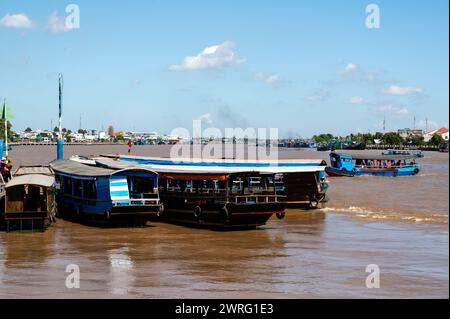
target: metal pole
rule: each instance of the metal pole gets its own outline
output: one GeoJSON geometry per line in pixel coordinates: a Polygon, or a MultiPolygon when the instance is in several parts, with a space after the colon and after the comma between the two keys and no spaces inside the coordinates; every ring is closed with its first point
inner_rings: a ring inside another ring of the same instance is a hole
{"type": "Polygon", "coordinates": [[[62,123],[62,118],[63,90],[63,78],[62,74],[59,74],[59,138],[57,142],[57,159],[62,161],[63,157],[63,144],[62,123]]]}
{"type": "Polygon", "coordinates": [[[3,105],[5,108],[5,157],[8,158],[8,127],[7,125],[8,121],[6,115],[6,99],[5,97],[3,105]]]}

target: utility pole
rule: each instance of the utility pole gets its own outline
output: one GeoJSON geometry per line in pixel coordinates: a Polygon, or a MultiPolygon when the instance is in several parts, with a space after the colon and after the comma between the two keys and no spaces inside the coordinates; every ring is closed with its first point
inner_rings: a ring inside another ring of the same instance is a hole
{"type": "Polygon", "coordinates": [[[425,132],[429,131],[428,130],[428,118],[425,119],[426,124],[425,122],[426,125],[425,132]]]}
{"type": "Polygon", "coordinates": [[[383,124],[383,133],[385,133],[386,129],[386,121],[384,117],[383,124]]]}
{"type": "Polygon", "coordinates": [[[81,131],[82,127],[82,114],[80,111],[79,124],[79,128],[81,131]]]}
{"type": "Polygon", "coordinates": [[[416,118],[414,115],[413,122],[413,130],[417,129],[416,128],[416,118]]]}

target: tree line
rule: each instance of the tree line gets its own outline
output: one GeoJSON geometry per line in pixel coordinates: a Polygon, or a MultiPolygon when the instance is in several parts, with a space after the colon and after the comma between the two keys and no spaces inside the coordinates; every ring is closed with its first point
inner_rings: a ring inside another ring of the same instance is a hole
{"type": "MultiPolygon", "coordinates": [[[[377,134],[366,133],[350,134],[349,138],[354,142],[361,143],[367,145],[375,144],[375,140],[380,140],[380,144],[393,145],[400,145],[409,144],[421,146],[422,145],[431,145],[438,146],[443,140],[442,136],[438,134],[434,134],[431,139],[426,143],[423,136],[411,136],[404,138],[397,133],[393,132],[389,132],[387,133],[375,133],[377,134]]],[[[326,134],[313,135],[313,140],[317,143],[323,144],[327,144],[334,140],[340,140],[341,138],[328,133],[326,134]]]]}

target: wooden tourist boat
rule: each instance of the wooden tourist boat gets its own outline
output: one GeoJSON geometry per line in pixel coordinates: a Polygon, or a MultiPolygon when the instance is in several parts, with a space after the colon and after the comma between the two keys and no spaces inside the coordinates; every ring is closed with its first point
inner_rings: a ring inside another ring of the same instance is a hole
{"type": "MultiPolygon", "coordinates": [[[[275,182],[275,173],[270,171],[266,168],[252,171],[247,171],[245,167],[237,168],[213,167],[204,168],[195,166],[149,165],[158,171],[159,183],[159,190],[162,202],[159,216],[159,220],[181,223],[187,223],[202,226],[231,227],[254,227],[264,225],[274,213],[281,220],[285,215],[285,196],[277,192],[275,182]]],[[[144,166],[140,164],[106,158],[96,158],[98,165],[112,169],[135,168],[144,166]]]]}
{"type": "Polygon", "coordinates": [[[158,171],[175,167],[186,170],[193,169],[208,171],[214,170],[227,169],[245,171],[262,171],[276,173],[276,189],[278,194],[286,196],[287,206],[292,207],[317,208],[323,205],[329,198],[325,195],[328,189],[328,184],[325,173],[326,161],[319,159],[299,159],[277,160],[258,160],[204,159],[194,159],[184,158],[176,159],[152,157],[145,157],[126,155],[102,155],[102,157],[115,159],[125,162],[145,165],[153,170],[158,171]]]}
{"type": "Polygon", "coordinates": [[[51,223],[55,221],[56,208],[55,199],[55,180],[53,172],[51,168],[46,166],[22,166],[17,169],[12,178],[5,186],[5,193],[3,199],[3,205],[4,210],[1,218],[1,222],[6,231],[19,230],[19,231],[26,230],[45,230],[51,223]]]}

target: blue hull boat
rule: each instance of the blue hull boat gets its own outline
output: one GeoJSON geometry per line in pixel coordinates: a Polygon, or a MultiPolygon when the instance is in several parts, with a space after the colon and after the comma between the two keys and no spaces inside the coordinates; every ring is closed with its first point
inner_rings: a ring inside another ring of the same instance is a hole
{"type": "Polygon", "coordinates": [[[87,221],[106,223],[126,223],[130,225],[145,225],[148,219],[159,212],[160,204],[158,189],[158,174],[147,169],[132,169],[114,170],[91,166],[70,160],[61,160],[50,163],[50,165],[54,172],[57,186],[56,199],[58,206],[58,214],[87,221]]]}
{"type": "Polygon", "coordinates": [[[326,167],[325,171],[330,176],[341,176],[350,177],[367,175],[376,176],[386,176],[390,177],[405,176],[410,176],[417,175],[420,171],[420,167],[414,160],[420,156],[414,155],[387,155],[371,156],[364,154],[343,154],[332,152],[330,155],[330,166],[326,167]]]}

